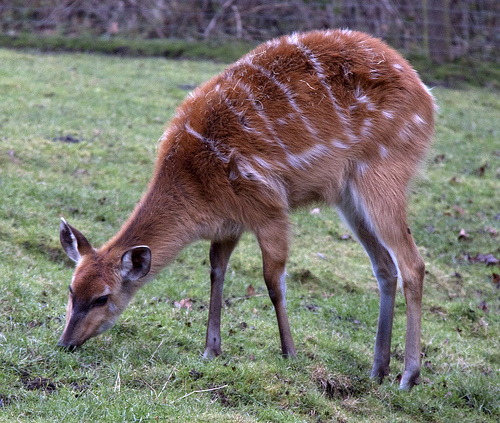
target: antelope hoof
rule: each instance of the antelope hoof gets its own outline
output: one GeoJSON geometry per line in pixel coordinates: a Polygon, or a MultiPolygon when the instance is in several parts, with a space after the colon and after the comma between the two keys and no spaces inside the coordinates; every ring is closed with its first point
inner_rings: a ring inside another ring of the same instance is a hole
{"type": "Polygon", "coordinates": [[[390,369],[388,365],[374,365],[371,374],[371,378],[375,379],[381,385],[385,376],[389,375],[390,371],[390,369]]]}
{"type": "Polygon", "coordinates": [[[402,390],[411,391],[414,385],[419,385],[420,383],[420,371],[418,370],[413,372],[407,371],[404,372],[400,384],[400,389],[402,390]]]}
{"type": "Polygon", "coordinates": [[[203,357],[206,359],[212,359],[222,354],[222,352],[220,348],[214,348],[216,349],[209,348],[207,347],[204,352],[203,357]]]}

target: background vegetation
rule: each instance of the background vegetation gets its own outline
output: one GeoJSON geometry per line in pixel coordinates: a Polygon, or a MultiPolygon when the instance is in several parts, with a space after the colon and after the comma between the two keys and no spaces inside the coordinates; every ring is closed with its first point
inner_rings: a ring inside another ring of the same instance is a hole
{"type": "Polygon", "coordinates": [[[478,60],[499,60],[500,44],[498,29],[500,22],[500,2],[492,0],[285,0],[104,0],[0,0],[0,33],[9,38],[26,40],[26,34],[50,38],[66,36],[58,39],[72,46],[69,38],[100,37],[105,40],[114,38],[180,40],[201,40],[224,41],[237,39],[249,42],[260,41],[290,32],[327,28],[347,28],[361,30],[385,39],[394,47],[407,53],[418,53],[437,63],[453,60],[462,57],[473,56],[478,60]]]}
{"type": "Polygon", "coordinates": [[[114,234],[144,191],[154,163],[156,142],[166,122],[188,91],[222,69],[223,65],[206,61],[124,58],[77,54],[44,54],[0,49],[0,421],[97,421],[360,422],[497,422],[500,418],[500,315],[499,266],[500,104],[497,81],[487,81],[488,88],[462,86],[460,90],[437,87],[433,91],[440,107],[435,144],[423,177],[415,184],[410,211],[411,228],[427,264],[424,304],[422,356],[422,384],[409,393],[397,390],[403,366],[405,307],[403,295],[397,294],[391,373],[381,387],[369,379],[378,308],[378,290],[365,254],[330,209],[304,210],[294,215],[294,241],[288,267],[288,308],[299,357],[294,360],[281,359],[275,314],[262,281],[260,255],[254,238],[245,236],[232,258],[225,287],[223,319],[223,356],[210,362],[202,359],[209,290],[208,244],[203,242],[192,245],[153,282],[142,289],[114,328],[71,354],[55,347],[64,324],[67,290],[73,267],[58,244],[59,216],[83,231],[96,246],[114,234]]]}

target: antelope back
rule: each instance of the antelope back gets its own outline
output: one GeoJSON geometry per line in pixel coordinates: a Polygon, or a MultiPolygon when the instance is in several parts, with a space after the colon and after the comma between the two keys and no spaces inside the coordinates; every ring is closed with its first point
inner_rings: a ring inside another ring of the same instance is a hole
{"type": "Polygon", "coordinates": [[[158,166],[164,167],[170,156],[177,160],[167,165],[173,167],[183,166],[192,184],[202,180],[204,195],[212,195],[225,189],[229,178],[233,190],[259,202],[264,202],[267,208],[289,209],[316,200],[337,204],[343,186],[352,178],[361,180],[371,166],[397,174],[391,181],[401,193],[424,157],[433,132],[433,99],[428,90],[411,67],[399,54],[382,42],[365,34],[349,31],[319,31],[283,37],[263,44],[193,92],[179,108],[161,140],[158,166]]]}

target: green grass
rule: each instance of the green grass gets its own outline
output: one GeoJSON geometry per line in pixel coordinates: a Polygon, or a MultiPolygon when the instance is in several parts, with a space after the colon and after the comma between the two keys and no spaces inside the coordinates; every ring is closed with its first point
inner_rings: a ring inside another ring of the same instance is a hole
{"type": "Polygon", "coordinates": [[[175,58],[186,58],[207,59],[228,62],[232,62],[251,49],[256,43],[237,40],[230,42],[204,41],[193,41],[174,39],[153,39],[149,40],[108,37],[85,36],[73,37],[62,35],[44,35],[25,33],[21,33],[15,36],[0,34],[0,46],[8,48],[28,48],[52,52],[56,51],[75,52],[93,52],[111,55],[128,56],[141,56],[175,58]]]}
{"type": "Polygon", "coordinates": [[[45,54],[0,50],[0,317],[0,421],[129,421],[258,422],[497,422],[500,418],[500,293],[492,278],[500,268],[472,261],[479,253],[499,257],[500,205],[500,103],[498,92],[477,88],[456,90],[434,89],[440,108],[436,138],[424,176],[414,186],[410,211],[411,228],[427,264],[422,341],[422,384],[409,393],[399,391],[397,379],[403,368],[405,305],[403,296],[398,293],[392,348],[391,374],[381,387],[369,379],[378,310],[378,291],[365,252],[351,239],[341,239],[347,231],[334,212],[323,207],[317,216],[305,210],[294,215],[294,239],[288,267],[288,309],[299,358],[290,360],[281,359],[275,315],[262,281],[260,253],[253,237],[245,236],[232,257],[226,283],[222,330],[224,355],[212,361],[202,360],[209,293],[208,243],[202,242],[190,246],[154,281],[141,290],[113,329],[91,340],[73,354],[57,349],[56,344],[64,324],[66,296],[73,268],[58,243],[59,216],[64,216],[97,246],[113,235],[139,198],[151,175],[157,141],[167,120],[190,89],[219,71],[223,66],[212,62],[108,57],[79,54],[45,54]],[[174,302],[192,298],[193,310],[177,309],[174,302]],[[255,287],[256,296],[246,297],[248,285],[255,287]],[[69,135],[81,142],[73,143],[60,141],[69,135]],[[459,240],[461,228],[470,236],[459,240]]]}

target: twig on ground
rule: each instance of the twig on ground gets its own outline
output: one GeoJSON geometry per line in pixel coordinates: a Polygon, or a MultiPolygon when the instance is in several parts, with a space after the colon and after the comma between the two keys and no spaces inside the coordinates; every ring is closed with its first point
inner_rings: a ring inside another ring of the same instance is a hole
{"type": "Polygon", "coordinates": [[[176,402],[181,400],[193,394],[198,393],[208,392],[210,391],[219,390],[224,388],[228,386],[227,384],[219,387],[218,387],[201,390],[196,390],[186,394],[183,396],[171,402],[176,402]]]}

